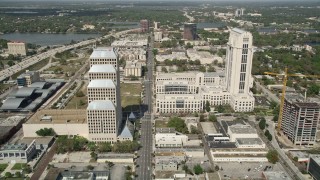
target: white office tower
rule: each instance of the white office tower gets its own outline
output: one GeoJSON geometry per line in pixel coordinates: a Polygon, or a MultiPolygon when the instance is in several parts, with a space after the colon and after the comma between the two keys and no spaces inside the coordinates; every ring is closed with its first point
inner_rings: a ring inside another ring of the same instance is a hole
{"type": "Polygon", "coordinates": [[[108,100],[97,100],[90,102],[87,108],[87,116],[89,132],[89,140],[97,142],[116,142],[120,123],[118,120],[118,114],[115,106],[112,101],[108,100]]]}
{"type": "Polygon", "coordinates": [[[123,128],[122,119],[122,111],[120,93],[120,79],[118,63],[118,57],[116,53],[113,48],[109,47],[101,47],[93,50],[93,51],[90,57],[90,65],[89,76],[90,82],[88,86],[88,100],[89,104],[87,109],[87,113],[89,133],[89,140],[97,142],[103,142],[107,141],[112,143],[118,140],[123,128]]]}
{"type": "Polygon", "coordinates": [[[250,89],[253,85],[253,79],[251,74],[253,53],[252,38],[252,34],[237,28],[235,28],[230,31],[229,41],[227,45],[226,64],[226,86],[227,90],[230,94],[230,104],[233,109],[237,112],[244,112],[253,111],[254,107],[254,98],[252,92],[250,92],[250,89]]]}

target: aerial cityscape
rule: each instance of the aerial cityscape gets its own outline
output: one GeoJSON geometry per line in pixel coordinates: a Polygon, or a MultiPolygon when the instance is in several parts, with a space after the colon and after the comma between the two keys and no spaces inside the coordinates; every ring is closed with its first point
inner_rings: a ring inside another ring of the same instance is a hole
{"type": "Polygon", "coordinates": [[[0,179],[9,180],[224,180],[320,180],[320,0],[177,0],[95,0],[91,1],[77,0],[0,0],[0,179]]]}

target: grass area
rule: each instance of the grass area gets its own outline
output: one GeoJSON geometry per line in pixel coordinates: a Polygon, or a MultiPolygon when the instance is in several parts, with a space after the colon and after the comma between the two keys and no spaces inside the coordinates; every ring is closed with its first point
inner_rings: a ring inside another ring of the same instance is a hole
{"type": "MultiPolygon", "coordinates": [[[[88,97],[86,96],[78,97],[75,95],[68,103],[65,108],[66,109],[86,109],[88,104],[88,97]]],[[[83,83],[82,87],[80,88],[78,92],[81,91],[82,91],[85,96],[87,93],[87,83],[83,83]]]]}
{"type": "Polygon", "coordinates": [[[14,166],[10,169],[13,170],[20,170],[24,169],[27,165],[26,163],[18,163],[14,164],[14,166]]]}
{"type": "Polygon", "coordinates": [[[23,73],[27,70],[31,71],[35,71],[40,69],[46,65],[48,64],[49,60],[49,58],[47,58],[30,66],[29,67],[18,72],[13,75],[12,76],[13,79],[16,79],[19,75],[23,73]]]}
{"type": "MultiPolygon", "coordinates": [[[[140,103],[141,99],[140,95],[142,90],[141,84],[129,83],[121,83],[120,85],[121,99],[121,103],[122,107],[126,108],[127,107],[131,106],[129,110],[131,110],[131,107],[136,106],[138,106],[140,103]]],[[[134,110],[133,108],[132,110],[134,110]]]]}
{"type": "Polygon", "coordinates": [[[155,127],[158,128],[163,128],[167,127],[167,125],[168,121],[158,120],[156,120],[155,123],[155,127]]]}
{"type": "Polygon", "coordinates": [[[0,164],[0,174],[2,172],[7,168],[8,164],[0,164]]]}

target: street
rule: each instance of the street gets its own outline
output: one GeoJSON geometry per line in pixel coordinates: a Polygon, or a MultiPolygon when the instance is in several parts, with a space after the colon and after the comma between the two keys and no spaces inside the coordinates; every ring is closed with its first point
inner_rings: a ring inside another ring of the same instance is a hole
{"type": "Polygon", "coordinates": [[[141,180],[148,180],[152,179],[152,163],[151,165],[152,159],[153,145],[152,138],[153,140],[152,129],[152,105],[153,91],[152,86],[153,88],[152,80],[153,82],[153,77],[154,59],[152,49],[153,51],[153,36],[150,41],[149,44],[147,56],[147,66],[148,70],[145,79],[145,85],[146,95],[144,101],[145,105],[147,105],[148,109],[147,113],[145,113],[143,118],[141,121],[141,135],[140,142],[141,146],[142,146],[138,152],[139,159],[138,157],[137,161],[138,166],[137,169],[138,179],[141,180]]]}

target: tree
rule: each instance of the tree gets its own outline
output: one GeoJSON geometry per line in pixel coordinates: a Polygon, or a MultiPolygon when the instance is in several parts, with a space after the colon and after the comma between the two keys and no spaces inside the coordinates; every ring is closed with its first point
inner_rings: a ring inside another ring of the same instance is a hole
{"type": "Polygon", "coordinates": [[[92,160],[96,161],[97,159],[97,154],[95,152],[91,152],[90,155],[92,160]]]}
{"type": "Polygon", "coordinates": [[[45,128],[41,129],[37,131],[36,132],[37,135],[40,136],[55,136],[56,135],[55,131],[51,128],[45,128]]]}
{"type": "Polygon", "coordinates": [[[275,164],[277,161],[278,163],[279,157],[278,156],[278,152],[275,150],[269,150],[266,156],[269,162],[275,164]]]}
{"type": "Polygon", "coordinates": [[[309,87],[307,91],[308,95],[318,95],[320,90],[320,86],[314,83],[312,83],[309,87]]]}
{"type": "Polygon", "coordinates": [[[7,65],[12,66],[16,64],[11,60],[7,62],[7,65]]]}
{"type": "Polygon", "coordinates": [[[198,128],[192,125],[190,127],[191,132],[189,133],[194,134],[199,134],[200,133],[198,129],[196,129],[198,128]]]}
{"type": "Polygon", "coordinates": [[[220,104],[217,108],[217,110],[219,113],[223,113],[225,110],[225,108],[221,105],[220,104]]]}
{"type": "Polygon", "coordinates": [[[266,126],[266,120],[265,119],[261,119],[259,123],[259,128],[262,130],[264,130],[266,126]]]}
{"type": "Polygon", "coordinates": [[[199,67],[199,71],[204,72],[206,72],[206,67],[202,65],[199,67]]]}
{"type": "Polygon", "coordinates": [[[88,165],[87,168],[89,170],[93,170],[94,168],[94,166],[90,165],[88,165]]]}
{"type": "Polygon", "coordinates": [[[219,169],[220,169],[218,165],[215,166],[215,171],[219,171],[219,169]]]}
{"type": "Polygon", "coordinates": [[[176,131],[183,133],[188,133],[188,129],[183,119],[182,119],[178,117],[174,117],[170,118],[170,119],[167,125],[168,127],[172,127],[175,128],[176,131]]]}
{"type": "Polygon", "coordinates": [[[101,152],[108,152],[112,151],[112,146],[110,142],[102,142],[98,144],[98,151],[101,152]]]}
{"type": "Polygon", "coordinates": [[[113,152],[122,153],[132,153],[140,148],[140,144],[136,141],[124,141],[120,142],[117,142],[113,144],[112,149],[113,152]]]}
{"type": "Polygon", "coordinates": [[[272,140],[273,137],[270,133],[267,137],[269,141],[273,141],[272,140]]]}
{"type": "Polygon", "coordinates": [[[163,72],[168,73],[168,71],[166,67],[162,67],[161,70],[163,72]]]}
{"type": "Polygon", "coordinates": [[[77,97],[84,97],[85,95],[80,89],[76,94],[77,97]]]}
{"type": "Polygon", "coordinates": [[[217,117],[216,116],[212,114],[213,115],[209,115],[209,121],[213,122],[217,122],[217,117]]]}
{"type": "Polygon", "coordinates": [[[79,105],[82,106],[86,104],[81,98],[79,101],[79,105]]]}
{"type": "Polygon", "coordinates": [[[152,51],[154,56],[156,56],[158,53],[158,49],[153,49],[152,51]]]}
{"type": "Polygon", "coordinates": [[[17,171],[15,173],[15,177],[21,178],[22,176],[21,172],[17,171]]]}
{"type": "Polygon", "coordinates": [[[292,159],[296,162],[298,162],[298,157],[296,156],[292,159]]]}
{"type": "Polygon", "coordinates": [[[205,120],[203,113],[202,115],[201,113],[199,121],[202,122],[206,121],[205,120]]]}
{"type": "Polygon", "coordinates": [[[6,178],[12,178],[13,176],[10,172],[6,172],[5,175],[6,178]]]}
{"type": "Polygon", "coordinates": [[[269,130],[266,130],[264,134],[266,137],[270,134],[269,130]]]}
{"type": "Polygon", "coordinates": [[[194,173],[197,175],[204,173],[203,172],[203,171],[202,167],[198,164],[196,165],[195,165],[193,169],[194,169],[194,173]]]}
{"type": "Polygon", "coordinates": [[[207,112],[210,112],[211,110],[210,106],[210,102],[208,101],[206,101],[206,105],[205,108],[207,112]]]}
{"type": "MultiPolygon", "coordinates": [[[[105,161],[105,162],[107,165],[109,169],[114,166],[114,163],[109,161],[105,161]]],[[[128,165],[128,167],[129,167],[129,166],[128,165]]]]}

